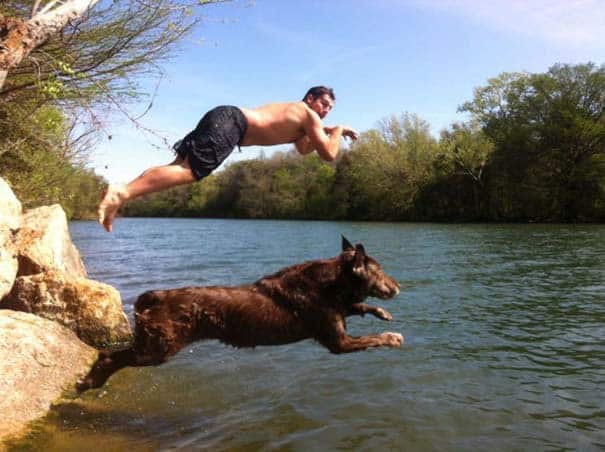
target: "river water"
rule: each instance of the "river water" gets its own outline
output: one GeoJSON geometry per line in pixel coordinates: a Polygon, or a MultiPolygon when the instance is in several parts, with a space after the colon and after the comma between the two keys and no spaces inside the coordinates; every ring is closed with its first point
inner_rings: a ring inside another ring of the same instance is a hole
{"type": "Polygon", "coordinates": [[[605,225],[543,225],[366,223],[181,219],[117,219],[113,234],[106,234],[95,222],[71,222],[72,237],[82,254],[91,277],[119,288],[128,315],[137,295],[147,290],[192,285],[236,285],[253,281],[284,266],[312,259],[330,257],[340,253],[341,234],[364,247],[403,288],[393,301],[369,300],[389,310],[395,319],[390,324],[371,317],[349,318],[349,333],[357,335],[388,331],[401,332],[406,337],[402,349],[377,349],[346,355],[333,355],[311,340],[285,346],[238,350],[213,341],[193,344],[163,366],[122,370],[101,390],[63,399],[16,449],[65,450],[401,450],[604,450],[605,439],[605,225]]]}

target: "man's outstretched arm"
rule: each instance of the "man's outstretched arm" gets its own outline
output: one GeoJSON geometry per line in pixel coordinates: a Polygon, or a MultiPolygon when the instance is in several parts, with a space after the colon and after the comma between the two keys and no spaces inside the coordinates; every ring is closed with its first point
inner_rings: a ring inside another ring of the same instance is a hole
{"type": "Polygon", "coordinates": [[[296,147],[301,154],[307,154],[316,149],[321,158],[327,161],[334,161],[339,151],[341,136],[347,136],[353,139],[357,139],[358,133],[352,129],[342,126],[322,127],[320,120],[314,112],[310,112],[304,128],[307,134],[295,142],[296,147]]]}
{"type": "MultiPolygon", "coordinates": [[[[295,146],[298,152],[303,155],[306,155],[316,150],[315,147],[307,135],[303,135],[302,137],[295,141],[295,146]]],[[[335,128],[334,126],[325,126],[323,128],[325,134],[329,136],[335,128]]]]}

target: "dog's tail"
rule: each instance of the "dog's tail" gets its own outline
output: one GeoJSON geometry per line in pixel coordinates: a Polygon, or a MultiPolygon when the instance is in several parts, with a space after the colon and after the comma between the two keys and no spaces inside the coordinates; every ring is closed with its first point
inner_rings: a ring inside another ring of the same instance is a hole
{"type": "Polygon", "coordinates": [[[88,374],[76,383],[76,389],[79,394],[89,389],[99,388],[104,385],[108,378],[117,371],[125,367],[135,365],[136,359],[135,350],[131,347],[123,350],[113,351],[103,350],[99,352],[98,359],[88,374]]]}
{"type": "Polygon", "coordinates": [[[146,310],[152,308],[156,305],[161,302],[160,291],[156,291],[152,290],[153,291],[148,291],[140,295],[137,299],[135,303],[135,313],[137,314],[141,313],[146,310]]]}

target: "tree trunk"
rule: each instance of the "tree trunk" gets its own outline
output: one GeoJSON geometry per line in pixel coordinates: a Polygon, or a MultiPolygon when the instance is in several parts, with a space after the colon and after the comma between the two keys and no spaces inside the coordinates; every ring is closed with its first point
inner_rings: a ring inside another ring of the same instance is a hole
{"type": "Polygon", "coordinates": [[[0,15],[0,71],[5,72],[19,63],[24,57],[31,41],[31,37],[29,36],[27,24],[23,20],[6,17],[0,15]]]}
{"type": "MultiPolygon", "coordinates": [[[[56,8],[48,10],[44,8],[37,14],[27,21],[16,18],[11,18],[0,15],[0,89],[2,89],[8,71],[17,65],[30,54],[30,52],[68,25],[70,21],[77,19],[83,16],[98,0],[67,0],[56,8]]],[[[56,2],[52,1],[47,6],[52,6],[56,2]]]]}

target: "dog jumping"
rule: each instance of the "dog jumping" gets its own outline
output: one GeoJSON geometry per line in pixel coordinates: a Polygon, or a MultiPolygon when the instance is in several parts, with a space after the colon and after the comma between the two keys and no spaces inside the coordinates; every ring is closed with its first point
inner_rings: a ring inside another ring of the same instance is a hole
{"type": "Polygon", "coordinates": [[[135,304],[135,328],[132,346],[121,351],[102,350],[88,375],[75,385],[79,394],[89,389],[101,387],[113,373],[125,367],[159,365],[190,343],[212,338],[236,347],[252,347],[264,345],[279,345],[297,342],[306,339],[313,339],[333,353],[348,353],[381,346],[400,347],[404,340],[401,334],[390,332],[358,337],[349,336],[346,331],[346,316],[371,314],[385,321],[393,320],[391,314],[384,309],[362,303],[368,297],[390,299],[398,294],[400,286],[394,279],[383,272],[378,261],[367,255],[361,243],[354,246],[342,236],[342,253],[331,259],[310,261],[285,268],[274,274],[266,276],[252,284],[233,287],[210,286],[148,291],[139,296],[135,304]]]}

